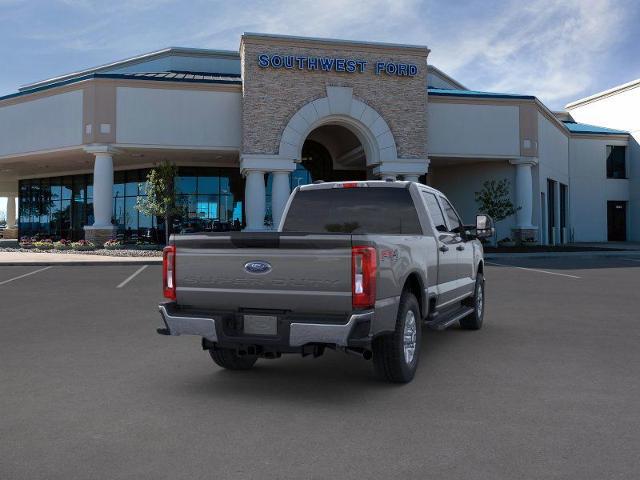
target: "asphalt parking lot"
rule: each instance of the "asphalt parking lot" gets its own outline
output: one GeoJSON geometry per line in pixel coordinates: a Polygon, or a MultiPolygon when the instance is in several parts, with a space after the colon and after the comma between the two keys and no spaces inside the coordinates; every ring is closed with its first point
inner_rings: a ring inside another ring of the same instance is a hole
{"type": "Polygon", "coordinates": [[[0,267],[0,479],[56,479],[345,478],[590,479],[637,478],[640,471],[640,258],[567,258],[498,260],[487,267],[487,307],[484,330],[470,333],[457,328],[424,334],[420,368],[413,383],[401,387],[376,381],[369,361],[331,351],[319,359],[290,356],[277,360],[261,360],[250,372],[228,372],[216,367],[194,337],[161,337],[154,332],[161,323],[156,307],[160,297],[160,266],[117,266],[0,267]]]}

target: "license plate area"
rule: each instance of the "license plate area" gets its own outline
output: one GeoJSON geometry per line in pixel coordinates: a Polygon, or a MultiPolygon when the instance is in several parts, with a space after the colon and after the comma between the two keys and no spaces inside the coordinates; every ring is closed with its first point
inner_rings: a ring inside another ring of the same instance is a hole
{"type": "Polygon", "coordinates": [[[244,314],[243,317],[243,333],[247,335],[268,335],[273,336],[277,335],[277,328],[278,320],[276,316],[266,315],[244,314]]]}

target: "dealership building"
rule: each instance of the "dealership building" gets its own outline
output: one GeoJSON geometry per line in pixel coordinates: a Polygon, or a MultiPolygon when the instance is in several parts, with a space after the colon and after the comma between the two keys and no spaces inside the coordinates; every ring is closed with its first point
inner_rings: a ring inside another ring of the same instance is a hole
{"type": "Polygon", "coordinates": [[[6,237],[36,235],[102,241],[112,237],[131,239],[161,234],[160,219],[144,215],[135,208],[148,170],[165,159],[179,166],[175,184],[183,212],[182,225],[193,223],[210,230],[269,229],[278,224],[291,188],[314,181],[391,178],[423,182],[445,192],[468,224],[479,208],[474,197],[486,180],[508,180],[516,214],[498,223],[498,237],[534,239],[542,244],[640,240],[640,80],[569,104],[564,112],[552,112],[533,95],[472,91],[428,62],[429,49],[417,46],[246,33],[242,36],[239,51],[170,48],[23,86],[15,93],[0,98],[0,197],[8,197],[6,237]]]}

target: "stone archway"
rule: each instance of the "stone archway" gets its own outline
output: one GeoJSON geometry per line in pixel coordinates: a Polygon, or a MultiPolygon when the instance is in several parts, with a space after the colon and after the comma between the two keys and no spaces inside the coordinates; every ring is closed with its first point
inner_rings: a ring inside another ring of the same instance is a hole
{"type": "Polygon", "coordinates": [[[246,153],[241,155],[240,170],[246,178],[245,201],[245,209],[247,221],[247,230],[262,230],[269,228],[264,225],[266,208],[265,173],[273,173],[271,207],[273,222],[272,228],[277,228],[290,193],[290,172],[295,169],[295,163],[300,161],[304,142],[315,129],[327,125],[338,125],[346,128],[356,136],[361,144],[365,154],[367,168],[371,168],[373,175],[383,178],[402,178],[415,181],[428,170],[428,160],[415,158],[399,159],[395,138],[388,124],[378,112],[362,101],[353,96],[353,89],[349,87],[326,86],[327,96],[309,102],[292,115],[282,132],[277,154],[246,153]]]}
{"type": "Polygon", "coordinates": [[[397,161],[397,150],[395,140],[387,123],[381,115],[365,103],[353,97],[352,88],[346,87],[326,86],[327,96],[307,103],[293,115],[284,129],[281,137],[278,154],[282,158],[300,161],[302,149],[306,139],[312,131],[324,125],[340,125],[350,130],[358,139],[362,145],[365,152],[367,165],[370,166],[397,161]]]}

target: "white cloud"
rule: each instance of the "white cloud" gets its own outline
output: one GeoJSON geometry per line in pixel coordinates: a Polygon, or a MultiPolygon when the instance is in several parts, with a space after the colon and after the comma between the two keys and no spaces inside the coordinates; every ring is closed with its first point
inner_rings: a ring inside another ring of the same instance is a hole
{"type": "Polygon", "coordinates": [[[306,2],[286,0],[279,2],[263,2],[224,8],[216,12],[215,20],[206,16],[196,23],[198,33],[186,39],[212,47],[220,46],[220,42],[229,42],[235,48],[239,34],[246,31],[425,44],[432,49],[431,62],[454,76],[471,88],[533,94],[557,108],[565,100],[579,97],[594,85],[594,69],[598,56],[613,48],[620,37],[625,21],[626,5],[617,0],[532,0],[525,2],[514,0],[493,3],[491,8],[484,2],[429,4],[415,0],[333,0],[306,2]]]}
{"type": "Polygon", "coordinates": [[[469,20],[460,33],[461,40],[435,42],[433,59],[444,69],[464,77],[460,79],[472,88],[530,94],[534,94],[557,107],[565,100],[578,97],[594,85],[594,73],[598,57],[614,47],[620,38],[625,20],[625,8],[621,3],[610,0],[567,0],[560,2],[549,0],[539,0],[526,3],[511,2],[496,19],[476,22],[469,20]]]}
{"type": "Polygon", "coordinates": [[[234,8],[224,7],[211,18],[203,18],[196,23],[198,32],[191,38],[198,40],[218,37],[218,33],[234,31],[237,37],[232,40],[237,44],[238,40],[237,35],[245,31],[249,31],[307,36],[334,37],[349,39],[381,40],[402,35],[406,23],[417,22],[416,14],[419,10],[419,0],[331,0],[311,1],[286,0],[282,1],[253,2],[234,8]]]}
{"type": "MultiPolygon", "coordinates": [[[[37,28],[26,29],[22,34],[25,39],[41,43],[40,51],[63,55],[67,52],[80,52],[85,59],[90,55],[99,63],[171,45],[237,49],[240,34],[246,31],[420,44],[426,44],[432,51],[429,61],[471,88],[533,94],[557,108],[565,100],[574,99],[592,90],[598,78],[597,68],[609,58],[608,52],[628,32],[629,12],[638,8],[629,0],[501,0],[482,2],[473,0],[440,2],[427,0],[258,0],[241,2],[201,0],[188,1],[170,0],[112,0],[108,2],[93,0],[56,0],[45,14],[32,9],[29,14],[38,20],[37,28]]],[[[61,62],[61,71],[69,70],[61,62]]]]}

